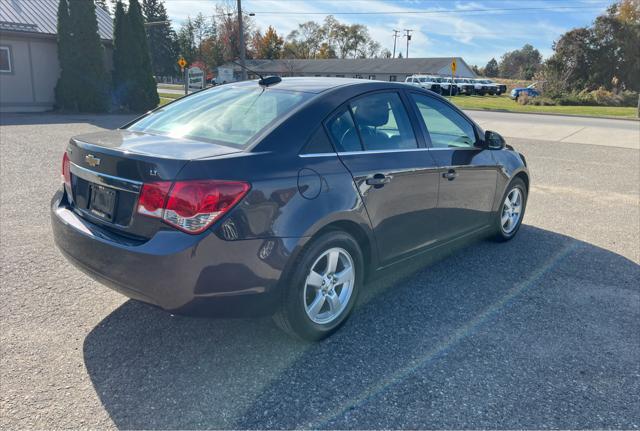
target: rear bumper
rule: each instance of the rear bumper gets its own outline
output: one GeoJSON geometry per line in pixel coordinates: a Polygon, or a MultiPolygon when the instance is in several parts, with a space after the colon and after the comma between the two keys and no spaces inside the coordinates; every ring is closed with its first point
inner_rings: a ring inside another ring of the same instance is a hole
{"type": "Polygon", "coordinates": [[[143,243],[136,243],[99,227],[79,217],[68,208],[63,192],[58,192],[53,198],[51,206],[51,218],[55,244],[70,262],[96,280],[129,297],[153,304],[175,314],[237,316],[265,315],[273,313],[279,302],[279,281],[289,259],[301,239],[259,239],[228,241],[218,237],[211,229],[199,235],[192,235],[172,230],[159,231],[149,240],[143,243]]]}

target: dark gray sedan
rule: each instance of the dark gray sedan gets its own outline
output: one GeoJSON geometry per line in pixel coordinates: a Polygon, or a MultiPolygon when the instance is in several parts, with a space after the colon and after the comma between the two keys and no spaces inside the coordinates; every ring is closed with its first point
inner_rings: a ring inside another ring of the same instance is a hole
{"type": "Polygon", "coordinates": [[[73,264],[97,280],[126,295],[175,313],[225,316],[272,314],[283,329],[305,339],[318,340],[334,332],[347,318],[368,275],[420,253],[445,248],[455,239],[485,234],[503,242],[516,236],[524,215],[530,183],[525,159],[496,133],[483,130],[448,101],[429,91],[399,83],[323,78],[274,78],[222,86],[195,93],[158,109],[117,130],[72,137],[62,162],[63,187],[52,199],[51,213],[55,243],[73,264]]]}

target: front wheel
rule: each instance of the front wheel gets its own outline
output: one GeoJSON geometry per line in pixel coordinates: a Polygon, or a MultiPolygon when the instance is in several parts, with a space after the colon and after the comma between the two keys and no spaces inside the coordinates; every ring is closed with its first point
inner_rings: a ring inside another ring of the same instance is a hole
{"type": "Polygon", "coordinates": [[[348,234],[338,231],[331,231],[319,237],[304,251],[293,266],[291,276],[284,278],[283,293],[283,300],[279,310],[273,317],[279,327],[291,335],[310,341],[318,341],[332,334],[345,322],[354,305],[364,277],[363,257],[358,243],[348,234]]]}
{"type": "Polygon", "coordinates": [[[498,241],[507,241],[513,238],[517,233],[521,225],[526,207],[527,199],[527,191],[526,186],[523,180],[519,178],[515,178],[509,185],[502,199],[502,203],[495,217],[496,234],[494,239],[498,241]]]}

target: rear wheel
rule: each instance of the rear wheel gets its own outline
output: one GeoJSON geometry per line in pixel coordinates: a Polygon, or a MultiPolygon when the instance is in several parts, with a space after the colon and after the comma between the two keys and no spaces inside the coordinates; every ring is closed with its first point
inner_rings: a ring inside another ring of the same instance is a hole
{"type": "Polygon", "coordinates": [[[283,300],[279,310],[273,317],[277,325],[291,335],[310,341],[316,341],[331,335],[345,322],[352,309],[357,297],[364,273],[362,253],[358,244],[350,235],[339,231],[331,231],[317,238],[302,254],[292,268],[292,274],[285,278],[283,300]]]}
{"type": "Polygon", "coordinates": [[[523,180],[519,178],[515,178],[508,186],[502,200],[501,206],[494,218],[497,232],[494,239],[498,241],[507,241],[513,238],[517,233],[521,225],[526,207],[527,199],[527,192],[525,184],[523,180]]]}

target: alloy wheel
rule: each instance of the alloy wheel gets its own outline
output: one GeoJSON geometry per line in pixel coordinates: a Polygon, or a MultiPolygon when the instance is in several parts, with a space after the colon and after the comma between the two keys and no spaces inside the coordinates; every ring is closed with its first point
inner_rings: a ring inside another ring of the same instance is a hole
{"type": "Polygon", "coordinates": [[[523,196],[521,191],[518,187],[514,187],[506,196],[503,205],[501,215],[501,228],[505,235],[510,235],[515,230],[519,223],[522,211],[523,201],[523,196]]]}
{"type": "Polygon", "coordinates": [[[355,271],[354,262],[350,254],[344,248],[334,247],[322,253],[313,264],[306,279],[303,294],[305,311],[310,320],[318,324],[328,324],[338,318],[347,306],[352,295],[355,282],[355,271]]]}

